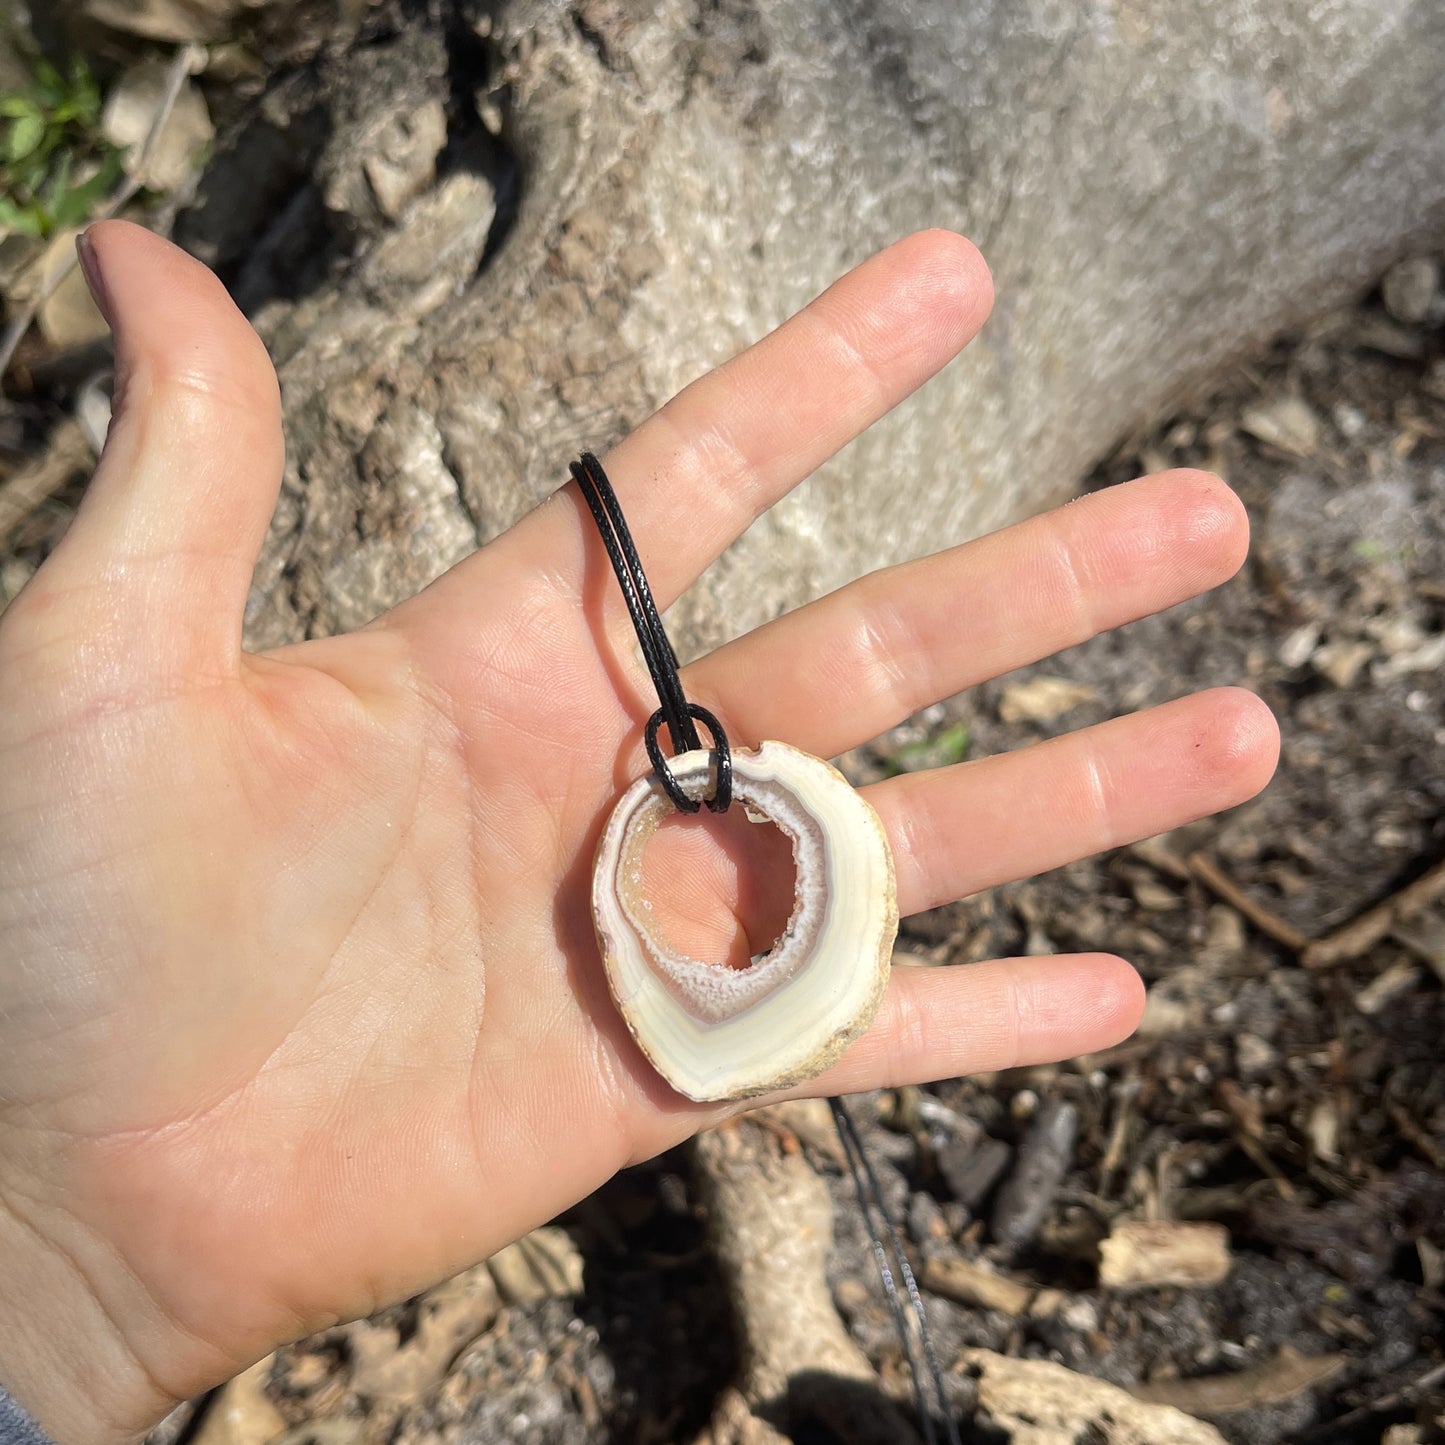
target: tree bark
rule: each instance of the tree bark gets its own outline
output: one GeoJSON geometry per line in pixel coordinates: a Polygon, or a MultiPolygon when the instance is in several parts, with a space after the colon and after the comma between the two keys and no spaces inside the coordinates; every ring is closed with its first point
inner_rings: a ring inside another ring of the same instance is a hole
{"type": "MultiPolygon", "coordinates": [[[[331,61],[336,93],[356,66],[370,112],[404,115],[451,96],[436,185],[302,301],[264,306],[257,317],[281,367],[291,445],[286,488],[251,600],[250,636],[257,645],[356,625],[414,589],[559,485],[579,448],[601,450],[686,382],[776,325],[849,266],[910,229],[941,224],[972,235],[995,269],[996,315],[965,357],[755,526],[679,605],[671,622],[686,652],[713,644],[869,569],[955,542],[1061,498],[1101,454],[1243,353],[1358,289],[1445,211],[1445,9],[1435,0],[1239,0],[1187,7],[1160,0],[769,0],[515,0],[441,24],[427,21],[331,61]],[[470,104],[486,54],[507,169],[470,104]],[[488,233],[493,182],[503,220],[488,233]]],[[[332,124],[327,154],[345,152],[345,125],[332,124]]]]}

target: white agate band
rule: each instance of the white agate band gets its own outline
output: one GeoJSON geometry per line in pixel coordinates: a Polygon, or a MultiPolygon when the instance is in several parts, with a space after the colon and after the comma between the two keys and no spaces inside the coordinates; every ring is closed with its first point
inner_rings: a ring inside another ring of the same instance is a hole
{"type": "MultiPolygon", "coordinates": [[[[830,764],[786,744],[772,741],[732,753],[734,798],[755,822],[764,818],[780,828],[792,842],[797,883],[792,914],[776,945],[744,971],[701,962],[674,950],[654,932],[644,891],[643,856],[647,841],[674,808],[650,774],[631,785],[614,810],[600,844],[593,879],[593,913],[610,987],[627,1025],[653,1066],[680,1093],[696,1101],[747,1097],[794,1085],[827,1069],[870,1023],[886,986],[898,918],[893,863],[882,825],[873,809],[830,764]]],[[[706,797],[712,789],[712,753],[697,749],[670,760],[672,774],[690,796],[706,797]]]]}

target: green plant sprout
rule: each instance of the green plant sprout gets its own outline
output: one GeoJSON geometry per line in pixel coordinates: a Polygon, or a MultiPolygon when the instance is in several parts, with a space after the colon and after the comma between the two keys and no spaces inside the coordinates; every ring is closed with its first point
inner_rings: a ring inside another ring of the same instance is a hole
{"type": "Polygon", "coordinates": [[[40,239],[88,219],[97,203],[111,192],[122,172],[122,152],[104,140],[98,128],[102,94],[83,59],[75,56],[66,75],[42,57],[30,56],[31,82],[26,89],[0,95],[0,230],[40,239]]]}
{"type": "Polygon", "coordinates": [[[971,739],[971,731],[967,723],[959,721],[921,739],[900,745],[885,762],[885,769],[890,776],[902,773],[950,765],[963,761],[967,757],[971,739]]]}

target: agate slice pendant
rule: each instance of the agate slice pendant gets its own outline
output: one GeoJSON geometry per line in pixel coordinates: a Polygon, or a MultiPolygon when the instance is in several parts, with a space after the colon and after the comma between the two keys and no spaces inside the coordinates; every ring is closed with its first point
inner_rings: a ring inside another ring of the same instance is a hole
{"type": "MultiPolygon", "coordinates": [[[[743,971],[703,962],[674,950],[655,930],[643,891],[643,853],[648,840],[674,807],[652,774],[633,782],[614,809],[600,843],[593,878],[593,914],[610,988],[630,1031],[655,1069],[680,1093],[696,1101],[739,1099],[793,1086],[827,1069],[869,1025],[886,987],[898,918],[894,869],[886,837],[877,814],[832,765],[786,744],[767,740],[756,750],[733,751],[733,793],[751,820],[773,822],[792,842],[797,887],[790,919],[776,943],[743,971]]],[[[689,797],[706,798],[713,787],[713,753],[695,749],[669,760],[670,771],[689,797]]]]}

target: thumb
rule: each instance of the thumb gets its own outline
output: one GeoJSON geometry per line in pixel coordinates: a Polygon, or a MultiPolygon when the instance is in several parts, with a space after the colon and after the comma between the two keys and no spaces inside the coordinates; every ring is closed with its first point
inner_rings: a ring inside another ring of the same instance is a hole
{"type": "Polygon", "coordinates": [[[88,628],[120,634],[129,655],[156,669],[232,668],[239,657],[241,620],[253,569],[278,492],[284,457],[277,378],[262,343],[211,271],[167,241],[131,223],[107,220],[92,227],[78,242],[82,269],[115,338],[116,397],[104,451],[70,529],[35,579],[41,598],[61,598],[85,611],[88,628]]]}

